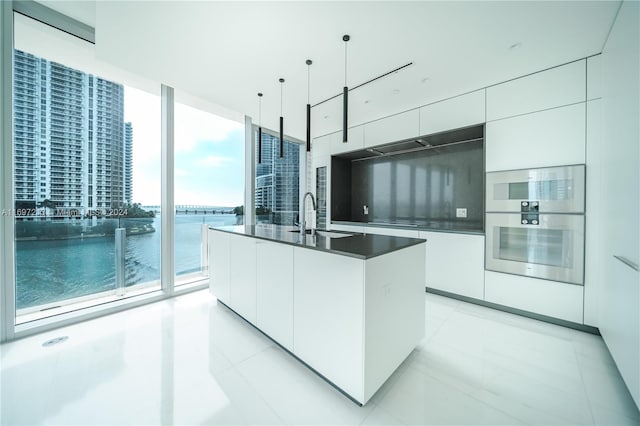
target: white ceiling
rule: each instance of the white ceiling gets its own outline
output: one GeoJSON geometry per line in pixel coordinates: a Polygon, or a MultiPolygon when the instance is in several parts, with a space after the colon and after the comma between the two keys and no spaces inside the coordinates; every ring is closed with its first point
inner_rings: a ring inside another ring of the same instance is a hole
{"type": "MultiPolygon", "coordinates": [[[[311,58],[311,104],[340,93],[344,83],[344,45],[341,35],[349,33],[347,84],[354,86],[409,62],[413,65],[397,73],[350,92],[350,125],[354,125],[601,52],[619,6],[620,1],[497,1],[444,2],[426,1],[287,2],[155,1],[42,1],[46,5],[96,27],[96,50],[98,58],[221,106],[216,112],[239,120],[244,113],[258,121],[258,92],[263,92],[262,125],[276,130],[280,111],[280,77],[285,78],[283,108],[286,133],[304,140],[307,96],[307,58],[311,58]]],[[[319,135],[341,128],[342,99],[338,98],[313,109],[313,134],[319,135]]]]}

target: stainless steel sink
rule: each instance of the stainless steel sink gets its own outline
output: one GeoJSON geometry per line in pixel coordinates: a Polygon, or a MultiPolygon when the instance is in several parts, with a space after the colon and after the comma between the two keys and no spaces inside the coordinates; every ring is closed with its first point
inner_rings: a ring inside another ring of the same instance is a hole
{"type": "MultiPolygon", "coordinates": [[[[353,234],[338,232],[327,231],[321,230],[316,230],[315,233],[320,236],[326,238],[340,238],[352,236],[353,234]]],[[[296,229],[295,230],[291,230],[288,232],[296,233],[300,233],[300,230],[296,229]]],[[[311,234],[311,230],[307,229],[306,232],[307,236],[311,234]]]]}
{"type": "Polygon", "coordinates": [[[352,236],[353,234],[338,232],[316,230],[316,234],[322,236],[326,238],[340,238],[352,236]]]}

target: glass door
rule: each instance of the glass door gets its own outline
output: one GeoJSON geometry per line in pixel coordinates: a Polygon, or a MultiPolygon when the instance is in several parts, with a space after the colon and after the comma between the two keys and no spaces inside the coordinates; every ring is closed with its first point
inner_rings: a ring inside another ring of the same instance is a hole
{"type": "Polygon", "coordinates": [[[486,269],[491,270],[583,285],[584,276],[584,215],[538,214],[537,224],[522,224],[522,214],[496,213],[488,213],[486,217],[487,232],[486,241],[486,269]]]}
{"type": "Polygon", "coordinates": [[[570,166],[494,172],[487,173],[486,182],[486,210],[490,212],[516,212],[521,211],[522,203],[531,201],[535,203],[536,210],[542,212],[583,213],[585,205],[585,165],[570,166]]]}

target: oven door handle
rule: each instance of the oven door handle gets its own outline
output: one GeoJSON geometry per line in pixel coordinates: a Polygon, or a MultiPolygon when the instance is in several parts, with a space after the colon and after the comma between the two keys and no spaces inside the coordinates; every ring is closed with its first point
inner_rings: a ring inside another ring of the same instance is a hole
{"type": "Polygon", "coordinates": [[[639,267],[637,263],[634,262],[623,256],[615,255],[612,256],[626,265],[633,269],[637,272],[639,271],[639,267]]]}

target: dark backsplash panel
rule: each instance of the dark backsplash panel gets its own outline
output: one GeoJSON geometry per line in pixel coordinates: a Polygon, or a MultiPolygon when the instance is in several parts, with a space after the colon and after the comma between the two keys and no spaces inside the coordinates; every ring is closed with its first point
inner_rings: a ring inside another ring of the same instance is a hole
{"type": "Polygon", "coordinates": [[[435,223],[445,223],[455,231],[457,222],[461,230],[483,230],[484,168],[483,139],[474,141],[411,152],[357,160],[352,160],[336,157],[332,157],[332,220],[343,221],[385,223],[429,227],[435,223]],[[456,218],[456,208],[467,208],[467,218],[456,218]],[[368,208],[368,215],[364,211],[365,204],[368,208]]]}

